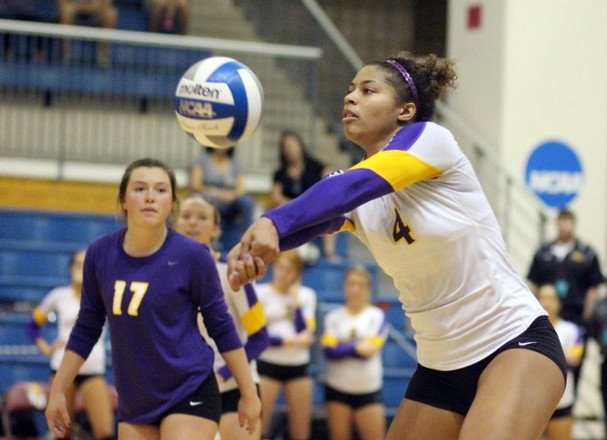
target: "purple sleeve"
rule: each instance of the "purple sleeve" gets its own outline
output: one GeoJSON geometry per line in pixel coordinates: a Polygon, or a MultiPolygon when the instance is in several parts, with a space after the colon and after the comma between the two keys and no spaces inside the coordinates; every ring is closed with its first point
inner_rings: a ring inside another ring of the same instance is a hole
{"type": "Polygon", "coordinates": [[[83,358],[86,359],[97,342],[101,335],[105,321],[106,315],[96,271],[96,263],[95,265],[97,247],[90,246],[87,252],[84,264],[83,281],[79,314],[75,324],[72,330],[67,344],[66,349],[74,352],[83,358]]]}
{"type": "Polygon", "coordinates": [[[192,288],[195,302],[199,307],[205,322],[205,326],[209,334],[216,344],[220,353],[242,348],[242,344],[238,335],[232,318],[229,312],[221,286],[219,276],[215,262],[209,251],[197,253],[201,256],[196,262],[193,277],[192,288]]]}
{"type": "Polygon", "coordinates": [[[269,336],[270,346],[279,346],[283,345],[283,338],[278,336],[271,335],[269,336]]]}
{"type": "Polygon", "coordinates": [[[287,250],[295,248],[303,244],[308,242],[319,235],[332,233],[338,231],[343,225],[346,220],[344,216],[340,216],[322,223],[303,229],[292,234],[281,238],[280,241],[280,250],[287,250]]]}
{"type": "Polygon", "coordinates": [[[307,329],[306,321],[303,315],[303,311],[301,307],[297,307],[299,308],[296,308],[294,313],[295,327],[296,332],[299,333],[307,329]]]}
{"type": "Polygon", "coordinates": [[[35,344],[36,340],[40,337],[40,326],[35,322],[33,318],[32,318],[26,327],[26,333],[29,339],[35,344]]]}
{"type": "MultiPolygon", "coordinates": [[[[250,362],[258,358],[261,354],[270,344],[270,340],[267,329],[264,327],[257,332],[249,337],[244,347],[245,352],[248,360],[250,362]]],[[[223,366],[217,371],[225,380],[232,376],[227,366],[223,366]]]]}
{"type": "Polygon", "coordinates": [[[306,228],[337,219],[342,215],[371,200],[393,192],[392,186],[382,177],[369,169],[357,168],[344,173],[330,176],[319,181],[300,196],[284,205],[267,212],[264,216],[272,220],[276,227],[280,237],[287,237],[306,228]]]}
{"type": "Polygon", "coordinates": [[[342,359],[348,357],[359,357],[356,351],[355,345],[350,342],[346,343],[341,341],[337,346],[331,347],[325,347],[324,350],[325,356],[329,359],[342,359]]]}

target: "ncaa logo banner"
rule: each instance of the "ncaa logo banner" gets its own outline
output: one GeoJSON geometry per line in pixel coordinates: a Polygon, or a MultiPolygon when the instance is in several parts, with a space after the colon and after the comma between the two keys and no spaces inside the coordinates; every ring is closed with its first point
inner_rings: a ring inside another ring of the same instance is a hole
{"type": "Polygon", "coordinates": [[[549,141],[541,144],[534,149],[528,158],[525,175],[525,180],[528,187],[544,204],[551,208],[561,209],[567,206],[571,201],[575,199],[581,190],[584,178],[582,164],[574,150],[564,142],[558,141],[549,141]]]}

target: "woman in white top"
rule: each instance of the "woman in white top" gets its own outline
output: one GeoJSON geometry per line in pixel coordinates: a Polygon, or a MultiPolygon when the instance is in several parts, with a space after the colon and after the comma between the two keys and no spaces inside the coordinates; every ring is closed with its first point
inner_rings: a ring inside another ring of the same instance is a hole
{"type": "Polygon", "coordinates": [[[453,61],[431,55],[419,57],[403,52],[395,57],[371,62],[362,67],[350,82],[344,104],[342,120],[346,137],[364,150],[366,158],[348,170],[325,178],[288,204],[268,212],[250,227],[229,255],[230,282],[235,287],[265,273],[265,267],[280,251],[296,246],[318,235],[346,229],[354,233],[368,248],[379,265],[393,280],[416,337],[418,365],[386,436],[391,440],[479,439],[532,440],[539,438],[564,391],[566,366],[562,347],[548,318],[522,278],[514,270],[494,214],[469,161],[447,129],[431,121],[437,100],[456,80],[453,61]]]}
{"type": "Polygon", "coordinates": [[[266,315],[268,331],[270,338],[270,346],[258,359],[258,370],[261,377],[262,421],[264,437],[268,435],[278,394],[283,387],[288,411],[287,415],[289,438],[293,440],[304,440],[310,438],[313,383],[308,371],[310,359],[310,347],[314,341],[316,298],[314,290],[301,284],[303,262],[296,251],[288,251],[280,255],[273,265],[273,277],[270,283],[258,285],[257,290],[258,296],[266,315]]]}
{"type": "MultiPolygon", "coordinates": [[[[75,252],[71,257],[69,266],[71,281],[69,286],[58,287],[52,290],[34,310],[32,314],[32,319],[28,327],[28,333],[30,337],[44,355],[51,357],[50,364],[53,377],[59,367],[70,334],[79,313],[85,251],[81,250],[75,252]],[[58,325],[58,332],[57,339],[51,344],[40,335],[40,327],[48,323],[48,316],[52,311],[57,315],[58,325]]],[[[104,338],[100,338],[87,360],[82,366],[74,382],[69,388],[67,400],[69,410],[72,420],[74,413],[74,397],[77,389],[82,397],[86,412],[96,439],[114,439],[114,416],[107,383],[104,376],[106,369],[106,360],[104,342],[104,338]]]]}
{"type": "Polygon", "coordinates": [[[325,316],[321,344],[328,362],[328,367],[325,377],[325,402],[329,432],[331,440],[350,440],[352,436],[352,421],[362,440],[373,440],[383,438],[385,434],[385,410],[382,400],[381,390],[383,373],[381,355],[388,331],[383,311],[370,303],[371,295],[371,275],[362,265],[346,270],[343,287],[345,303],[342,307],[333,310],[325,316]]]}
{"type": "MultiPolygon", "coordinates": [[[[259,377],[256,366],[256,360],[269,344],[265,315],[252,284],[247,284],[237,291],[233,291],[227,282],[226,265],[217,252],[215,256],[223,292],[231,315],[247,356],[252,377],[259,390],[259,377]]],[[[219,432],[222,439],[257,440],[261,435],[261,425],[257,424],[252,432],[245,431],[238,420],[238,403],[241,397],[238,385],[226,365],[216,345],[209,335],[204,325],[201,313],[199,316],[201,330],[207,341],[215,353],[214,370],[221,395],[221,415],[219,425],[219,432]]],[[[181,202],[175,228],[179,232],[211,248],[213,243],[221,233],[219,210],[207,195],[194,193],[181,202]]]]}
{"type": "Polygon", "coordinates": [[[543,308],[548,312],[548,316],[558,335],[564,350],[568,366],[566,387],[563,395],[545,430],[545,435],[548,440],[571,440],[573,420],[572,412],[575,400],[573,369],[581,363],[584,347],[583,334],[581,329],[575,323],[561,319],[560,314],[562,306],[562,301],[555,286],[550,284],[538,287],[537,296],[543,308]]]}

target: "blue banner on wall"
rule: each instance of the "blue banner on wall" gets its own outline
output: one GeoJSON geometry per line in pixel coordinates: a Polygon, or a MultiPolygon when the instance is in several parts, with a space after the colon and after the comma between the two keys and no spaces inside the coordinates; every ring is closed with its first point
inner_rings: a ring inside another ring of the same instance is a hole
{"type": "Polygon", "coordinates": [[[527,161],[525,176],[526,184],[537,197],[548,207],[560,209],[566,207],[571,201],[575,199],[581,190],[584,179],[582,164],[574,150],[564,142],[558,141],[547,141],[536,147],[531,153],[527,161]]]}

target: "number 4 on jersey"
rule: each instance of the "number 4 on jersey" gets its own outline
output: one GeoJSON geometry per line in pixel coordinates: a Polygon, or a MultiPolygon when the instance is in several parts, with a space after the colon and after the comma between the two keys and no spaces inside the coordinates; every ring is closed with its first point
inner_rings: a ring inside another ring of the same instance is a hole
{"type": "Polygon", "coordinates": [[[393,228],[393,239],[395,243],[399,242],[403,238],[409,245],[415,242],[415,240],[412,236],[410,227],[406,225],[402,220],[398,210],[395,209],[395,220],[393,228]]]}

